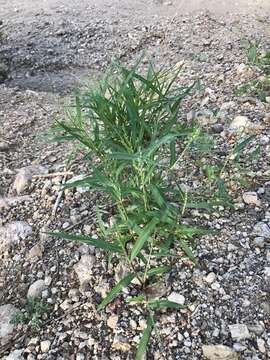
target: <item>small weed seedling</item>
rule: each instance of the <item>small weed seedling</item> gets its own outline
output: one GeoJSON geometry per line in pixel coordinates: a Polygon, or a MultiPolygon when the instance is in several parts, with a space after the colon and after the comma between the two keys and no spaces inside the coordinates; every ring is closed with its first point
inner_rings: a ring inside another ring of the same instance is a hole
{"type": "Polygon", "coordinates": [[[66,184],[65,188],[81,186],[105,194],[113,205],[114,222],[109,228],[104,225],[104,219],[98,210],[97,214],[99,233],[98,239],[86,236],[58,232],[51,235],[59,238],[82,242],[107,251],[111,257],[121,258],[129,271],[113,288],[97,308],[101,311],[135,279],[140,286],[141,292],[139,296],[127,299],[129,303],[143,305],[148,313],[147,326],[143,333],[137,352],[136,359],[142,359],[159,311],[162,307],[179,309],[183,306],[164,298],[152,298],[148,291],[149,287],[158,283],[163,275],[171,270],[174,261],[181,257],[187,257],[195,266],[197,262],[192,247],[192,238],[207,233],[206,230],[187,224],[184,219],[190,209],[209,211],[220,204],[231,204],[222,175],[227,168],[229,159],[240,155],[248,141],[234,149],[224,164],[214,164],[212,150],[214,143],[210,135],[206,134],[197,126],[179,122],[179,112],[182,99],[194,92],[195,84],[184,88],[175,85],[180,69],[174,68],[167,71],[155,71],[151,63],[145,76],[138,73],[138,65],[129,70],[117,63],[99,84],[97,89],[91,89],[81,94],[77,94],[73,110],[69,114],[70,121],[57,122],[52,130],[56,141],[74,141],[89,163],[89,175],[83,179],[66,184]],[[201,185],[193,186],[194,174],[202,176],[201,185]]]}
{"type": "Polygon", "coordinates": [[[15,316],[13,320],[13,323],[17,325],[18,324],[25,324],[29,325],[32,330],[37,331],[40,329],[43,320],[42,319],[43,315],[47,313],[48,309],[48,306],[40,301],[40,300],[33,298],[29,298],[27,301],[25,308],[18,312],[15,316]]]}
{"type": "Polygon", "coordinates": [[[257,67],[260,71],[261,75],[253,79],[242,85],[236,90],[236,94],[242,96],[240,95],[246,94],[258,97],[262,102],[266,102],[266,98],[270,95],[270,51],[265,52],[267,53],[262,54],[260,50],[259,43],[255,42],[249,42],[246,50],[247,58],[250,64],[257,67]]]}

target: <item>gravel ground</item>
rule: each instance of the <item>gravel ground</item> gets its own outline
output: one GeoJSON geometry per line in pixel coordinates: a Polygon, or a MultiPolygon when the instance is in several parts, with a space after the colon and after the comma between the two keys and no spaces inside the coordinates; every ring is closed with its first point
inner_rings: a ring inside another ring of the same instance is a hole
{"type": "MultiPolygon", "coordinates": [[[[224,15],[224,4],[216,8],[211,0],[205,5],[213,12],[199,12],[194,1],[184,9],[172,2],[150,2],[146,9],[143,2],[117,2],[113,8],[109,2],[102,1],[98,4],[80,2],[74,9],[59,2],[58,6],[53,2],[3,3],[3,34],[0,49],[0,58],[6,67],[6,81],[0,87],[0,196],[0,251],[2,258],[0,265],[0,357],[4,359],[86,359],[132,359],[146,321],[142,308],[128,306],[119,298],[103,312],[96,312],[96,306],[124,270],[117,262],[109,264],[104,253],[88,247],[56,240],[43,233],[47,230],[64,229],[94,235],[96,231],[94,207],[99,204],[107,211],[105,201],[100,196],[77,189],[62,195],[54,217],[54,208],[62,181],[86,170],[81,163],[76,163],[70,173],[66,173],[67,146],[48,143],[43,135],[55,119],[66,116],[62,110],[73,90],[99,75],[115,55],[128,65],[145,53],[159,66],[168,66],[183,61],[184,67],[179,82],[186,84],[198,79],[205,85],[195,96],[184,101],[181,119],[190,118],[194,112],[199,111],[208,129],[213,132],[220,132],[220,147],[226,146],[231,141],[233,121],[240,115],[250,120],[250,132],[257,134],[257,144],[262,145],[260,158],[247,163],[250,182],[249,187],[240,189],[234,196],[238,211],[223,209],[209,218],[206,214],[195,212],[189,214],[194,221],[202,222],[219,232],[198,239],[196,251],[201,267],[195,268],[183,261],[175,263],[173,270],[160,289],[166,296],[176,292],[188,306],[184,310],[162,312],[158,318],[157,332],[152,338],[146,359],[211,360],[232,359],[265,360],[270,358],[270,173],[270,103],[263,103],[254,97],[235,97],[236,86],[257,75],[256,70],[247,66],[242,39],[259,40],[263,49],[270,48],[269,5],[263,1],[236,8],[227,3],[228,14],[224,15]],[[38,332],[26,325],[12,325],[9,321],[16,311],[25,307],[29,295],[40,297],[49,306],[38,332]],[[240,13],[256,4],[256,12],[240,13]]],[[[124,292],[122,299],[137,292],[133,285],[124,292]]]]}

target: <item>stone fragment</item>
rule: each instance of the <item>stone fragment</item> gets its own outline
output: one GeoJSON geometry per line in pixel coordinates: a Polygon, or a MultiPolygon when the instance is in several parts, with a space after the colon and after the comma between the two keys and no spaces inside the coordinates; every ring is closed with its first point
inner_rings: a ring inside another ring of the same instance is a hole
{"type": "Polygon", "coordinates": [[[3,251],[7,250],[11,247],[16,244],[18,244],[21,239],[23,240],[27,238],[27,236],[31,235],[32,233],[32,227],[25,222],[21,221],[15,221],[10,223],[9,223],[4,226],[0,226],[0,252],[3,251]]]}
{"type": "Polygon", "coordinates": [[[239,341],[241,340],[250,338],[250,334],[248,328],[245,324],[232,324],[234,325],[229,325],[229,329],[232,337],[233,339],[239,341]]]}
{"type": "Polygon", "coordinates": [[[215,282],[216,278],[216,274],[214,272],[210,272],[205,278],[205,281],[209,284],[211,284],[215,282]]]}
{"type": "Polygon", "coordinates": [[[48,340],[43,340],[45,341],[41,341],[40,346],[42,354],[43,353],[47,353],[49,351],[51,344],[52,343],[48,340]]]}
{"type": "Polygon", "coordinates": [[[254,240],[254,245],[260,248],[263,248],[265,243],[265,239],[262,237],[256,237],[254,240]]]}
{"type": "Polygon", "coordinates": [[[19,194],[23,192],[28,186],[31,182],[32,179],[34,175],[43,175],[48,173],[48,169],[46,167],[39,165],[31,165],[20,169],[16,176],[13,186],[14,190],[19,194]]]}
{"type": "Polygon", "coordinates": [[[112,347],[116,350],[124,352],[127,352],[131,350],[131,345],[125,341],[127,340],[123,338],[117,335],[116,335],[113,342],[112,347]]]}
{"type": "Polygon", "coordinates": [[[256,192],[245,192],[243,195],[243,200],[246,204],[250,205],[261,206],[261,202],[256,192]]]}
{"type": "Polygon", "coordinates": [[[80,284],[80,288],[85,291],[85,288],[92,278],[92,269],[95,263],[95,257],[91,255],[82,255],[80,260],[73,267],[74,270],[77,275],[80,284]]]}
{"type": "Polygon", "coordinates": [[[203,356],[208,360],[239,360],[238,355],[234,350],[227,346],[221,345],[204,345],[202,346],[203,356]]]}
{"type": "Polygon", "coordinates": [[[30,286],[27,293],[27,298],[36,298],[41,297],[43,291],[44,289],[45,291],[46,287],[44,280],[41,279],[36,281],[32,284],[30,286]]]}
{"type": "Polygon", "coordinates": [[[182,295],[176,292],[172,292],[168,297],[168,300],[176,303],[180,305],[184,305],[185,301],[185,297],[182,295]]]}
{"type": "Polygon", "coordinates": [[[266,350],[265,341],[263,339],[259,338],[258,340],[257,338],[257,345],[260,352],[264,354],[265,352],[266,354],[266,350]]]}
{"type": "Polygon", "coordinates": [[[42,258],[43,253],[44,249],[44,246],[40,243],[38,243],[34,245],[30,250],[26,258],[28,260],[35,258],[42,258]]]}
{"type": "Polygon", "coordinates": [[[253,229],[253,235],[255,235],[264,238],[270,238],[270,230],[269,226],[265,223],[264,222],[260,222],[256,224],[253,229]]]}
{"type": "Polygon", "coordinates": [[[248,325],[248,327],[249,331],[259,336],[260,335],[263,333],[265,328],[264,327],[262,324],[251,324],[253,325],[248,325]]]}
{"type": "Polygon", "coordinates": [[[18,349],[13,351],[5,358],[3,359],[8,360],[22,360],[24,359],[23,355],[23,351],[25,350],[22,349],[18,349]]]}
{"type": "Polygon", "coordinates": [[[10,339],[12,337],[15,326],[12,322],[13,319],[18,311],[12,304],[8,304],[4,305],[1,305],[0,308],[0,345],[4,346],[10,339]]]}
{"type": "Polygon", "coordinates": [[[112,328],[110,329],[115,329],[117,325],[118,320],[118,316],[116,315],[112,315],[108,318],[107,323],[108,327],[112,328]]]}
{"type": "Polygon", "coordinates": [[[246,128],[251,126],[251,123],[249,119],[245,116],[236,116],[232,122],[231,123],[229,128],[231,129],[229,130],[235,131],[237,132],[242,131],[246,128]]]}

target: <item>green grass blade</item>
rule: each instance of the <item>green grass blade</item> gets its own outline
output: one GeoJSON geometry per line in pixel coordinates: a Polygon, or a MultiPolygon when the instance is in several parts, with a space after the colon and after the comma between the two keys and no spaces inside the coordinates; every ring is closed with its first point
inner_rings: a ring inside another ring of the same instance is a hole
{"type": "Polygon", "coordinates": [[[149,147],[150,148],[146,149],[145,154],[147,156],[151,156],[160,146],[172,141],[173,140],[177,138],[177,134],[169,133],[171,134],[167,134],[159,139],[155,140],[149,147]]]}
{"type": "Polygon", "coordinates": [[[182,309],[186,307],[182,305],[168,300],[166,299],[162,299],[160,300],[152,300],[148,302],[149,307],[153,310],[157,310],[163,308],[167,308],[182,309]]]}
{"type": "Polygon", "coordinates": [[[233,151],[233,155],[234,153],[238,159],[241,153],[246,147],[247,145],[253,141],[256,137],[256,135],[251,135],[247,137],[236,145],[233,151]]]}
{"type": "Polygon", "coordinates": [[[170,271],[171,269],[171,267],[167,266],[158,266],[160,267],[153,268],[148,270],[147,274],[149,277],[162,274],[170,271]]]}
{"type": "Polygon", "coordinates": [[[118,244],[115,244],[104,241],[105,240],[96,239],[86,236],[69,234],[62,232],[49,232],[48,235],[59,238],[69,241],[82,242],[92,246],[94,246],[98,248],[110,251],[120,253],[122,252],[122,250],[118,244]]]}
{"type": "Polygon", "coordinates": [[[127,299],[127,302],[130,304],[134,304],[141,303],[146,301],[146,299],[144,295],[141,295],[127,299]]]}
{"type": "Polygon", "coordinates": [[[153,319],[151,315],[150,314],[147,320],[147,327],[144,329],[143,334],[138,347],[136,355],[135,360],[142,360],[144,355],[146,351],[147,345],[149,341],[154,325],[154,323],[153,319]]]}
{"type": "Polygon", "coordinates": [[[192,262],[197,265],[198,263],[196,258],[195,255],[194,255],[192,250],[188,245],[186,241],[182,239],[181,241],[180,239],[180,246],[181,248],[192,262]]]}
{"type": "Polygon", "coordinates": [[[187,203],[186,206],[187,208],[194,209],[198,209],[207,210],[209,212],[213,212],[214,210],[213,206],[210,204],[206,202],[195,202],[193,203],[187,203]]]}
{"type": "Polygon", "coordinates": [[[104,300],[100,303],[97,309],[98,311],[103,309],[121,292],[124,287],[128,286],[131,282],[136,276],[136,274],[134,273],[130,273],[118,282],[108,294],[104,300]]]}
{"type": "Polygon", "coordinates": [[[137,227],[136,230],[139,231],[139,236],[134,245],[132,249],[130,257],[130,261],[134,260],[135,257],[139,254],[145,243],[149,238],[154,230],[159,220],[155,218],[153,218],[145,227],[145,228],[141,230],[141,229],[137,227]]]}

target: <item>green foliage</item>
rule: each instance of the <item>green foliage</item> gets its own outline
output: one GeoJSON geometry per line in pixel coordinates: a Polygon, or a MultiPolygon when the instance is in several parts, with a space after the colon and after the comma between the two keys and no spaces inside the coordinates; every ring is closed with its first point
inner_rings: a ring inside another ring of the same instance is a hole
{"type": "Polygon", "coordinates": [[[37,331],[41,328],[41,326],[43,319],[42,320],[43,315],[47,313],[48,312],[48,308],[47,304],[42,303],[40,300],[33,298],[29,298],[26,303],[25,308],[16,313],[12,321],[15,324],[25,324],[29,325],[32,330],[37,331]]]}
{"type": "MultiPolygon", "coordinates": [[[[73,141],[89,164],[89,175],[83,179],[67,183],[64,188],[83,187],[106,194],[113,204],[114,223],[109,227],[104,226],[101,212],[97,212],[97,222],[100,230],[98,239],[79,235],[72,235],[60,232],[53,235],[68,240],[80,241],[105,250],[111,255],[119,257],[126,263],[129,273],[115,285],[99,306],[99,310],[103,309],[117,296],[136,279],[141,286],[141,294],[137,297],[129,300],[130,304],[141,303],[149,313],[147,327],[143,334],[136,358],[140,359],[144,352],[154,324],[152,312],[157,312],[162,308],[182,308],[166,299],[150,299],[145,288],[160,281],[160,277],[171,269],[173,257],[186,257],[196,266],[196,257],[193,250],[193,239],[209,231],[185,224],[183,220],[190,208],[205,211],[212,211],[216,204],[231,205],[225,182],[221,179],[222,172],[226,170],[227,162],[216,165],[210,165],[213,160],[214,139],[197,126],[180,123],[178,119],[182,99],[193,92],[196,84],[186,87],[175,86],[180,69],[174,68],[167,71],[155,71],[151,63],[145,76],[138,73],[138,64],[130,70],[116,64],[95,89],[77,94],[73,108],[69,113],[69,121],[56,123],[52,130],[56,141],[73,141]],[[195,172],[202,174],[201,186],[189,188],[188,183],[193,181],[190,174],[195,172]],[[165,261],[161,264],[157,264],[161,257],[165,261]]],[[[243,146],[238,145],[237,154],[243,150],[243,146]]]]}
{"type": "Polygon", "coordinates": [[[248,42],[246,48],[246,52],[247,58],[251,66],[256,66],[261,73],[261,75],[255,78],[240,86],[236,90],[236,94],[239,96],[246,94],[248,95],[257,96],[262,102],[266,102],[266,98],[270,93],[270,50],[262,54],[260,48],[260,44],[257,42],[248,42]]]}

